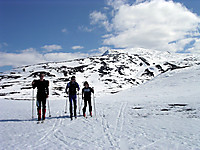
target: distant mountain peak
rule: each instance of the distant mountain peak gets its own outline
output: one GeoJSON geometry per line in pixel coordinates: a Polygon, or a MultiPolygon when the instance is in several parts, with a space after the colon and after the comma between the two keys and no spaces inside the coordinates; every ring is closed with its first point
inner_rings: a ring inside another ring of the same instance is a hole
{"type": "Polygon", "coordinates": [[[120,50],[110,49],[106,50],[102,55],[103,56],[114,54],[119,54],[120,52],[120,50]]]}

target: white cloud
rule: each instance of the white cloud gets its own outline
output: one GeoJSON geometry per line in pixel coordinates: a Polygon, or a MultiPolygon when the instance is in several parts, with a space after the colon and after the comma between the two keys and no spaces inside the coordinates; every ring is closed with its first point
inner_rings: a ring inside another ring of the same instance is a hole
{"type": "Polygon", "coordinates": [[[136,3],[140,3],[146,1],[144,0],[136,0],[136,3]]]}
{"type": "Polygon", "coordinates": [[[103,38],[109,38],[113,36],[113,34],[106,34],[101,37],[103,38]]]}
{"type": "Polygon", "coordinates": [[[61,32],[66,33],[68,32],[66,28],[63,28],[61,31],[61,32]]]}
{"type": "Polygon", "coordinates": [[[7,46],[9,45],[5,42],[4,41],[3,46],[7,46]]]}
{"type": "Polygon", "coordinates": [[[0,44],[0,49],[4,47],[7,47],[9,45],[5,42],[1,43],[0,44]]]}
{"type": "Polygon", "coordinates": [[[188,53],[189,52],[199,53],[200,55],[200,39],[196,39],[193,47],[188,49],[188,53]]]}
{"type": "Polygon", "coordinates": [[[80,31],[87,32],[91,32],[95,29],[91,28],[89,28],[82,25],[83,26],[79,26],[78,28],[80,31]]]}
{"type": "Polygon", "coordinates": [[[49,54],[45,54],[44,57],[47,62],[50,61],[50,62],[53,61],[58,61],[56,62],[62,61],[71,60],[79,58],[84,58],[89,56],[89,54],[85,53],[47,53],[49,54]]]}
{"type": "Polygon", "coordinates": [[[63,48],[59,45],[54,45],[56,44],[52,45],[46,45],[40,48],[42,48],[46,50],[46,52],[51,52],[55,50],[61,50],[63,48]]]}
{"type": "Polygon", "coordinates": [[[180,3],[176,3],[172,1],[160,0],[136,0],[136,3],[132,4],[128,4],[127,0],[108,0],[108,5],[112,6],[112,17],[108,20],[110,13],[104,14],[100,12],[94,11],[90,16],[91,20],[91,24],[97,24],[101,26],[104,26],[107,32],[111,32],[102,37],[104,38],[103,45],[114,45],[115,47],[126,48],[142,47],[144,48],[155,49],[163,51],[180,51],[184,49],[187,39],[190,41],[190,37],[195,40],[198,38],[194,38],[195,35],[199,35],[200,17],[190,11],[180,3]]]}
{"type": "Polygon", "coordinates": [[[105,27],[106,29],[106,30],[110,31],[111,27],[111,24],[110,24],[106,15],[106,14],[96,11],[93,11],[90,15],[91,24],[93,25],[98,24],[101,26],[105,27]]]}
{"type": "Polygon", "coordinates": [[[106,10],[109,10],[109,7],[105,7],[102,9],[106,10]]]}
{"type": "Polygon", "coordinates": [[[1,68],[3,66],[13,66],[15,67],[29,64],[33,64],[39,62],[43,62],[43,55],[38,53],[34,48],[28,48],[30,49],[22,50],[22,52],[17,54],[18,53],[10,53],[0,52],[0,64],[1,68]]]}
{"type": "Polygon", "coordinates": [[[79,50],[85,48],[82,46],[73,46],[72,49],[75,50],[79,50]]]}
{"type": "Polygon", "coordinates": [[[57,62],[61,61],[74,60],[72,59],[82,58],[90,56],[89,54],[85,53],[50,53],[42,54],[37,51],[33,48],[29,48],[29,49],[22,50],[21,52],[17,54],[18,53],[10,53],[0,52],[0,67],[5,66],[11,66],[15,67],[27,65],[36,64],[40,63],[57,61],[57,62]]]}
{"type": "Polygon", "coordinates": [[[128,3],[128,0],[107,0],[107,4],[111,6],[115,9],[119,9],[122,5],[124,5],[128,3]]]}
{"type": "Polygon", "coordinates": [[[90,15],[91,20],[91,24],[95,24],[100,22],[103,21],[107,20],[107,16],[106,15],[102,13],[97,11],[93,11],[90,15]]]}

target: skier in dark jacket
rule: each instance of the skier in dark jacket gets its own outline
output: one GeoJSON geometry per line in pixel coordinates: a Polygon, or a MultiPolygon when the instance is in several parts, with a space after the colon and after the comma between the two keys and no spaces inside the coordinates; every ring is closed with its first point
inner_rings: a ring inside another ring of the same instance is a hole
{"type": "Polygon", "coordinates": [[[74,117],[77,118],[77,112],[76,114],[77,104],[77,89],[78,91],[80,90],[79,85],[76,81],[76,80],[75,76],[72,76],[71,79],[71,81],[67,84],[66,89],[66,93],[69,94],[70,110],[70,117],[72,121],[73,119],[73,115],[72,108],[73,110],[72,104],[73,102],[74,110],[74,117]]]}
{"type": "Polygon", "coordinates": [[[90,115],[92,118],[92,110],[91,97],[91,93],[94,93],[94,91],[91,87],[90,88],[88,83],[86,80],[84,83],[84,88],[82,90],[82,98],[84,101],[83,116],[86,117],[86,113],[87,101],[89,105],[89,109],[90,115]]]}
{"type": "Polygon", "coordinates": [[[49,94],[49,81],[44,79],[44,75],[42,72],[40,75],[40,79],[38,80],[34,80],[32,83],[32,87],[35,89],[37,86],[37,107],[38,117],[38,121],[42,120],[41,119],[41,104],[42,106],[42,119],[45,120],[46,106],[46,98],[48,98],[49,94]]]}

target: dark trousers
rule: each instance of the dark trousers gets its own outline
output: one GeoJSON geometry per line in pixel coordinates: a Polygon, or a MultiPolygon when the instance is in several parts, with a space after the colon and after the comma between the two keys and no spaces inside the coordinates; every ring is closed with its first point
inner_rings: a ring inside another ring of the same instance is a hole
{"type": "Polygon", "coordinates": [[[84,98],[84,105],[83,110],[83,114],[85,114],[87,105],[87,101],[89,105],[89,112],[92,112],[92,106],[91,101],[91,97],[87,98],[84,98]]]}
{"type": "Polygon", "coordinates": [[[74,107],[74,116],[76,117],[77,116],[76,112],[77,106],[76,95],[69,95],[70,109],[70,116],[72,119],[73,113],[73,105],[74,107]]]}
{"type": "Polygon", "coordinates": [[[38,116],[38,120],[41,120],[41,106],[42,108],[42,118],[45,119],[46,107],[46,95],[45,94],[41,95],[42,94],[37,94],[37,106],[38,116]]]}

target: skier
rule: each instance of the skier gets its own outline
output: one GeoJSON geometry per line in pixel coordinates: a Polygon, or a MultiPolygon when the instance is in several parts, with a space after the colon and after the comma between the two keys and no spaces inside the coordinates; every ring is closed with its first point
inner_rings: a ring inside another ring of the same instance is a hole
{"type": "Polygon", "coordinates": [[[46,98],[48,98],[49,94],[49,81],[44,79],[44,75],[45,77],[44,73],[40,73],[40,79],[38,80],[34,80],[32,83],[32,87],[35,89],[37,86],[37,107],[38,117],[38,121],[40,121],[41,119],[41,104],[42,106],[42,120],[46,120],[45,119],[46,107],[46,98]]]}
{"type": "Polygon", "coordinates": [[[73,119],[73,115],[72,108],[73,110],[72,105],[73,102],[74,110],[74,117],[77,118],[76,110],[77,108],[77,102],[76,98],[77,100],[77,94],[76,96],[77,92],[78,89],[78,91],[80,90],[79,85],[76,81],[76,77],[74,76],[72,76],[71,79],[71,81],[67,84],[66,89],[66,93],[69,94],[70,110],[70,117],[72,121],[73,119]]]}
{"type": "Polygon", "coordinates": [[[94,91],[91,87],[90,88],[88,83],[86,80],[84,83],[84,88],[82,90],[82,98],[84,101],[83,116],[86,117],[86,113],[87,101],[89,105],[89,109],[90,115],[92,118],[92,110],[91,97],[91,93],[94,93],[94,91]]]}

